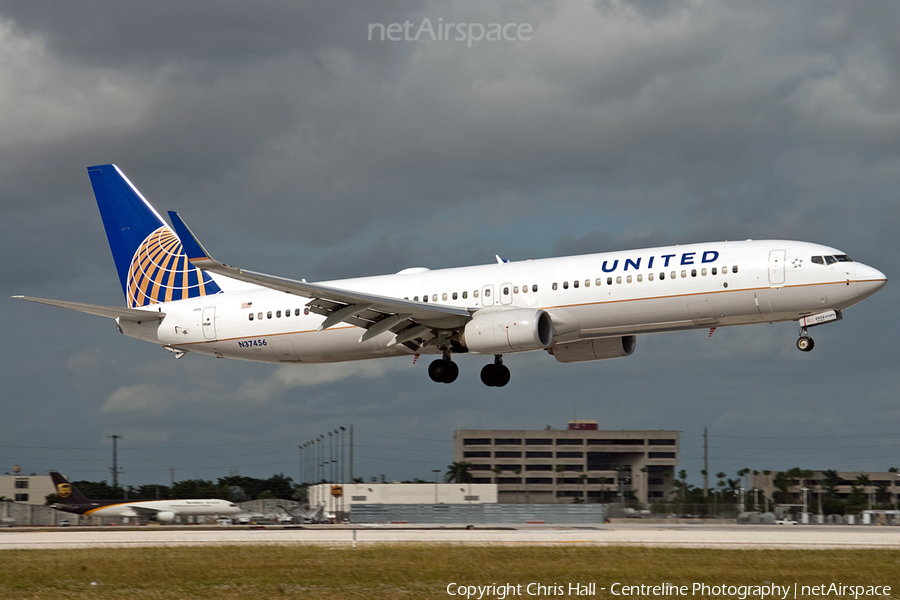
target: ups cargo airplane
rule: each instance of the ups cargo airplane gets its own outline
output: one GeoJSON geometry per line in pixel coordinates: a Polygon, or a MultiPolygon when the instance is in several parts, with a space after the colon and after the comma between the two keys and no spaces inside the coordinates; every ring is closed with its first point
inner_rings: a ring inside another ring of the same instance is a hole
{"type": "Polygon", "coordinates": [[[436,270],[409,268],[392,275],[310,283],[240,269],[214,260],[175,211],[170,213],[171,228],[116,165],[90,166],[88,170],[127,303],[125,309],[27,297],[21,298],[114,319],[121,334],[159,344],[180,358],[189,351],[224,358],[276,363],[322,363],[425,354],[441,355],[427,369],[433,382],[453,383],[460,371],[452,356],[465,353],[494,357],[481,371],[482,382],[500,388],[509,382],[510,372],[501,359],[509,353],[545,350],[562,364],[630,356],[635,351],[636,335],[695,329],[714,331],[718,327],[787,321],[799,322],[798,349],[808,352],[814,347],[807,328],[842,319],[842,311],[879,291],[886,283],[886,275],[834,248],[806,242],[779,240],[715,242],[515,262],[501,260],[487,265],[436,270]]]}
{"type": "Polygon", "coordinates": [[[212,499],[161,500],[145,501],[107,500],[92,500],[87,498],[59,472],[49,472],[60,502],[52,504],[52,508],[70,513],[95,517],[126,517],[165,523],[170,523],[178,516],[232,515],[244,512],[235,504],[226,500],[212,499]]]}

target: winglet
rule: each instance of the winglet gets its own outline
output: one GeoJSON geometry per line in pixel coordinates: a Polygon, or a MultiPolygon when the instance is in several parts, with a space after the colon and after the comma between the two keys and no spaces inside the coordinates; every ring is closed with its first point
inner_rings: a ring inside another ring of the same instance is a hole
{"type": "Polygon", "coordinates": [[[209,254],[180,216],[174,211],[167,211],[176,234],[180,240],[189,260],[193,262],[199,260],[213,260],[209,254]]]}

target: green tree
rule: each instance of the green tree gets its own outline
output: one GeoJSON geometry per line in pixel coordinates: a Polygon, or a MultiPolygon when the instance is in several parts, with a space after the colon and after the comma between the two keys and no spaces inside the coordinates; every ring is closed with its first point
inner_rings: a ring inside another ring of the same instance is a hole
{"type": "Polygon", "coordinates": [[[460,462],[454,462],[448,466],[448,469],[445,475],[445,481],[449,483],[470,483],[472,479],[472,476],[470,472],[471,463],[462,461],[460,462]]]}

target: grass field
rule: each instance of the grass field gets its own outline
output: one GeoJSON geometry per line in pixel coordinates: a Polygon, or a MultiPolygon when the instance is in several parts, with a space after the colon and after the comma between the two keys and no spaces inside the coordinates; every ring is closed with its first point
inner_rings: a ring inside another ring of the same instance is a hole
{"type": "MultiPolygon", "coordinates": [[[[201,547],[63,550],[8,550],[0,552],[0,599],[191,599],[195,598],[257,600],[273,598],[460,598],[448,595],[447,585],[536,584],[564,586],[562,595],[528,595],[523,585],[520,598],[555,597],[578,598],[568,593],[568,584],[596,582],[597,598],[614,598],[609,590],[612,583],[659,585],[665,583],[690,586],[696,582],[712,585],[816,585],[833,583],[892,586],[892,598],[900,598],[900,550],[735,550],[586,547],[481,547],[418,545],[385,545],[359,548],[310,546],[201,547]]],[[[485,594],[483,598],[498,599],[497,594],[485,594]]],[[[697,594],[688,597],[727,597],[697,594]]],[[[796,597],[824,597],[800,594],[796,597]]]]}

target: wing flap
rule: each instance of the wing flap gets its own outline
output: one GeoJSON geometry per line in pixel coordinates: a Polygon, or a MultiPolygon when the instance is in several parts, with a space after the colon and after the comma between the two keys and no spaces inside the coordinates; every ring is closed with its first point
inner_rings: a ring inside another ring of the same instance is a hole
{"type": "Polygon", "coordinates": [[[246,270],[224,264],[213,259],[176,212],[170,210],[169,215],[175,230],[191,262],[198,268],[263,287],[310,299],[308,306],[312,312],[326,317],[326,328],[340,321],[366,328],[385,316],[404,314],[406,318],[431,329],[458,329],[471,319],[471,312],[465,308],[435,304],[429,304],[310,283],[304,280],[298,281],[246,270]]]}

